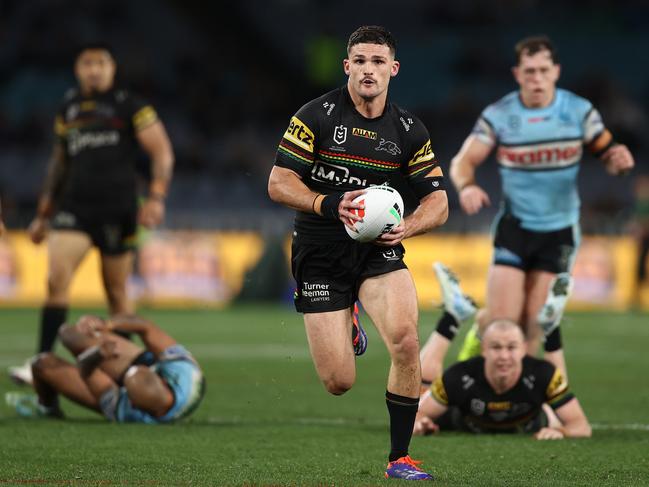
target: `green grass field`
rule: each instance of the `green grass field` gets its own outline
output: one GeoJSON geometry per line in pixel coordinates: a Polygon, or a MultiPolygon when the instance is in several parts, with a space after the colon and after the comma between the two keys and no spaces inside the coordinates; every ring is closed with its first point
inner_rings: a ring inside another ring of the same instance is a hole
{"type": "MultiPolygon", "coordinates": [[[[68,420],[19,419],[3,402],[0,408],[0,485],[401,485],[396,481],[382,479],[389,439],[384,396],[388,357],[374,329],[369,330],[369,351],[357,361],[358,373],[356,386],[343,397],[329,397],[319,383],[310,360],[300,316],[286,307],[240,307],[222,311],[154,311],[142,313],[156,320],[194,353],[206,372],[208,387],[204,402],[190,419],[172,426],[114,425],[67,402],[63,404],[68,420]]],[[[649,485],[649,320],[645,314],[569,314],[563,328],[571,383],[594,427],[593,439],[540,442],[521,436],[473,436],[454,434],[414,439],[411,446],[412,457],[425,461],[424,467],[436,476],[437,485],[649,485]]],[[[33,351],[39,310],[0,310],[0,365],[3,371],[10,365],[20,363],[33,351]]],[[[431,332],[437,313],[423,313],[420,322],[422,341],[431,332]]],[[[0,379],[0,393],[17,389],[3,373],[0,379]]]]}

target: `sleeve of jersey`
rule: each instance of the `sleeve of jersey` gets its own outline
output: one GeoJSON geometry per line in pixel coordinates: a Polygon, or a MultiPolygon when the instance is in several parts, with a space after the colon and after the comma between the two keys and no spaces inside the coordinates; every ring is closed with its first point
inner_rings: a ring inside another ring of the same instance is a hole
{"type": "Polygon", "coordinates": [[[406,170],[406,177],[410,187],[418,198],[421,199],[432,192],[445,189],[443,172],[436,159],[431,144],[428,133],[422,123],[413,126],[413,147],[415,151],[411,158],[408,162],[406,170]]]}
{"type": "Polygon", "coordinates": [[[291,119],[288,127],[283,135],[278,148],[275,161],[275,165],[292,170],[301,175],[308,173],[312,169],[315,158],[315,144],[316,122],[313,116],[309,115],[308,104],[295,114],[291,119]]]}
{"type": "Polygon", "coordinates": [[[434,400],[441,404],[441,405],[448,406],[449,404],[448,396],[445,388],[443,378],[439,376],[433,383],[430,388],[431,394],[434,400]]]}
{"type": "Polygon", "coordinates": [[[554,409],[556,409],[562,406],[575,397],[570,391],[566,380],[558,368],[555,368],[551,377],[545,393],[547,403],[554,409]]]}
{"type": "Polygon", "coordinates": [[[490,107],[484,110],[476,122],[471,133],[480,141],[489,146],[493,146],[497,143],[497,138],[494,126],[490,114],[490,107]]]}
{"type": "Polygon", "coordinates": [[[591,106],[584,117],[583,122],[583,142],[594,155],[598,156],[605,152],[610,147],[614,144],[613,136],[605,126],[602,118],[598,110],[591,106]]]}
{"type": "Polygon", "coordinates": [[[457,388],[460,382],[460,378],[464,373],[462,367],[458,362],[448,368],[442,375],[435,380],[431,386],[431,395],[436,401],[445,406],[456,405],[462,401],[461,394],[461,390],[457,388]]]}
{"type": "Polygon", "coordinates": [[[53,129],[54,134],[57,140],[61,142],[65,140],[65,137],[67,132],[67,128],[62,114],[57,114],[55,118],[53,129]]]}
{"type": "Polygon", "coordinates": [[[152,105],[140,98],[129,94],[129,96],[131,107],[131,120],[135,133],[150,126],[159,120],[157,113],[152,105]]]}

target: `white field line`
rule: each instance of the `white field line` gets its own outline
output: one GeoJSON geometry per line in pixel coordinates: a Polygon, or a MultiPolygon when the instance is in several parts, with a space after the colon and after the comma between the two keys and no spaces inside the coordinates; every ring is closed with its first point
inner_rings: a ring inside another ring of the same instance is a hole
{"type": "MultiPolygon", "coordinates": [[[[343,418],[307,417],[275,421],[250,420],[239,417],[211,417],[206,421],[211,424],[234,425],[257,425],[266,423],[302,425],[309,426],[349,426],[358,425],[381,426],[388,426],[387,420],[360,420],[349,418],[343,418]]],[[[644,431],[649,432],[649,424],[635,423],[622,423],[618,424],[600,423],[595,423],[591,425],[593,430],[600,431],[644,431]]]]}

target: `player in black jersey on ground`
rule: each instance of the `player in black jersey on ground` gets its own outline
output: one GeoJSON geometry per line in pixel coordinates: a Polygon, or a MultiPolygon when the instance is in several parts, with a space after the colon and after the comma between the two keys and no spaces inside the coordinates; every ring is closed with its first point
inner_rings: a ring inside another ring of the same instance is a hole
{"type": "MultiPolygon", "coordinates": [[[[560,370],[549,362],[526,355],[525,337],[520,327],[513,321],[501,319],[493,322],[486,329],[482,339],[482,355],[453,365],[446,370],[442,376],[435,379],[429,391],[422,396],[414,430],[415,434],[427,434],[443,430],[457,430],[478,433],[534,433],[537,439],[560,439],[568,437],[590,437],[591,427],[576,397],[569,391],[567,382],[560,370]]],[[[443,361],[443,357],[428,356],[428,360],[443,361]]]]}
{"type": "Polygon", "coordinates": [[[355,381],[355,361],[349,329],[354,302],[359,298],[387,346],[391,359],[386,398],[390,418],[391,448],[386,476],[408,479],[430,479],[407,454],[418,404],[420,373],[417,327],[418,313],[414,282],[403,260],[403,239],[426,232],[444,223],[448,215],[447,198],[443,186],[443,175],[434,157],[426,128],[419,120],[387,99],[389,80],[399,72],[399,64],[395,59],[395,43],[391,34],[381,26],[360,27],[350,37],[343,66],[348,79],[346,85],[308,103],[295,114],[281,141],[269,182],[269,194],[273,200],[297,210],[292,248],[292,270],[298,286],[295,298],[296,309],[304,314],[306,332],[315,368],[327,391],[338,396],[350,389],[355,381]],[[396,228],[371,243],[359,243],[349,238],[344,227],[360,219],[349,211],[362,206],[351,201],[371,185],[390,184],[397,179],[404,180],[420,201],[418,208],[396,228]]]}
{"type": "MultiPolygon", "coordinates": [[[[164,127],[153,107],[128,91],[114,87],[116,65],[110,48],[102,44],[91,44],[79,49],[74,68],[79,87],[67,93],[62,106],[56,116],[54,128],[56,139],[43,190],[38,203],[37,214],[29,229],[32,242],[39,243],[44,240],[50,226],[48,245],[49,252],[47,298],[41,317],[41,332],[38,353],[51,351],[59,327],[67,317],[69,287],[76,270],[91,247],[96,245],[101,255],[102,276],[110,314],[131,314],[133,310],[126,293],[126,281],[132,269],[137,222],[151,228],[160,223],[164,216],[164,201],[171,177],[174,160],[172,148],[164,127]],[[141,148],[151,160],[151,179],[148,195],[138,214],[135,164],[141,148]]],[[[31,366],[13,367],[10,374],[17,381],[31,382],[31,366]]]]}

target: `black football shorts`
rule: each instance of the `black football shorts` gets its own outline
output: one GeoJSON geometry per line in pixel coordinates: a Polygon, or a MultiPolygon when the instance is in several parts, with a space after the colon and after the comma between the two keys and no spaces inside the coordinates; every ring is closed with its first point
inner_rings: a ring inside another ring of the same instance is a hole
{"type": "Polygon", "coordinates": [[[508,214],[503,214],[495,223],[494,253],[493,264],[498,265],[511,266],[522,270],[526,272],[532,270],[543,270],[553,273],[570,272],[574,261],[580,238],[578,225],[563,228],[555,231],[539,232],[525,229],[520,226],[520,220],[508,214]]]}
{"type": "Polygon", "coordinates": [[[320,243],[300,242],[300,237],[294,237],[292,244],[292,272],[297,286],[294,297],[295,306],[298,312],[307,313],[315,313],[333,311],[350,308],[358,298],[358,290],[364,279],[407,268],[403,260],[405,250],[401,244],[394,247],[384,247],[366,243],[360,243],[352,240],[320,243]]]}
{"type": "Polygon", "coordinates": [[[94,245],[98,248],[102,255],[118,255],[123,254],[134,249],[136,245],[137,219],[137,211],[128,209],[124,210],[99,211],[87,212],[63,208],[57,212],[52,220],[52,228],[56,230],[74,230],[83,232],[89,235],[94,245]]]}

